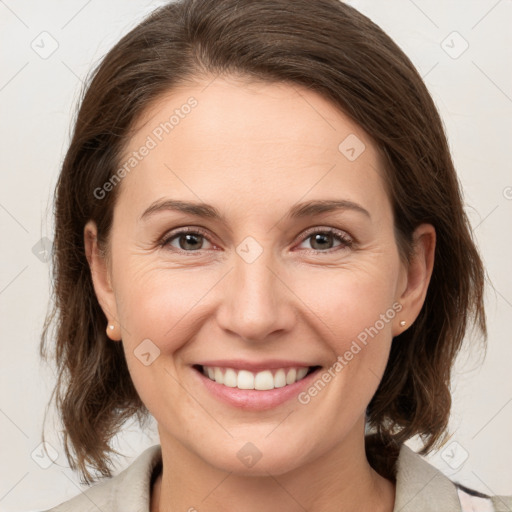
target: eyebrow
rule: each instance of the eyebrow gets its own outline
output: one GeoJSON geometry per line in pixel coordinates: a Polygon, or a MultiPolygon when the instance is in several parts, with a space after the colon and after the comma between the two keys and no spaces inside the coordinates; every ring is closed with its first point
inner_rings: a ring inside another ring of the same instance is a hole
{"type": "MultiPolygon", "coordinates": [[[[191,202],[169,199],[155,201],[141,215],[140,220],[144,220],[159,212],[166,211],[175,211],[192,215],[203,218],[208,218],[220,221],[227,225],[225,216],[220,213],[215,207],[206,203],[191,202]]],[[[340,200],[313,200],[294,205],[286,215],[287,218],[294,219],[317,215],[324,213],[347,210],[355,211],[371,218],[370,213],[360,205],[351,201],[342,199],[340,200]]]]}

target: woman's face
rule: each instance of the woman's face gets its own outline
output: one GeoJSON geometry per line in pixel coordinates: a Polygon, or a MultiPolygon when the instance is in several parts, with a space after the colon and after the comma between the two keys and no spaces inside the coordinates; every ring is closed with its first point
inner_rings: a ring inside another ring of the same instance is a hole
{"type": "Polygon", "coordinates": [[[109,320],[116,324],[134,384],[144,403],[157,420],[162,443],[177,443],[199,458],[222,470],[253,474],[282,473],[314,460],[350,440],[362,437],[365,410],[383,376],[393,336],[401,332],[400,320],[413,321],[421,305],[421,292],[410,292],[418,279],[401,263],[394,234],[392,210],[382,177],[383,171],[376,149],[365,132],[316,93],[291,85],[251,83],[221,78],[176,90],[153,106],[138,125],[120,167],[119,195],[115,208],[107,263],[97,258],[93,266],[96,292],[109,320]]]}

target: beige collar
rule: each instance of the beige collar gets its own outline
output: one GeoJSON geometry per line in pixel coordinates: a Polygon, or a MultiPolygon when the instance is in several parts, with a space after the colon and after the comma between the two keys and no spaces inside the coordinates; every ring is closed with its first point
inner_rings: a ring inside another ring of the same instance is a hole
{"type": "Polygon", "coordinates": [[[452,481],[439,470],[430,464],[406,445],[402,445],[397,462],[396,493],[395,504],[393,512],[430,512],[434,511],[445,512],[461,512],[461,507],[456,486],[452,481]]]}

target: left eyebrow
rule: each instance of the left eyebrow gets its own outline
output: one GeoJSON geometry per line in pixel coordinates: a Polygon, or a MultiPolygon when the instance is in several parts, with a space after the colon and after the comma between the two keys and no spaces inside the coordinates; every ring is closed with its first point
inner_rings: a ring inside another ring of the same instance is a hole
{"type": "Polygon", "coordinates": [[[351,210],[363,214],[371,219],[371,215],[367,210],[357,203],[347,200],[314,200],[298,204],[292,207],[287,215],[290,218],[301,218],[320,214],[328,212],[334,212],[340,210],[351,210]]]}

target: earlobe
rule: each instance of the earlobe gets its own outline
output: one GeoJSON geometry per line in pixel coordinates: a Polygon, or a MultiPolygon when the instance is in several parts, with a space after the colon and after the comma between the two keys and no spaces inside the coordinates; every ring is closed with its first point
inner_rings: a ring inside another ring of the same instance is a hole
{"type": "Polygon", "coordinates": [[[412,325],[422,309],[427,293],[434,266],[434,258],[436,242],[436,235],[435,228],[429,224],[422,224],[415,229],[413,236],[413,250],[406,271],[406,283],[403,290],[400,295],[399,300],[403,307],[400,316],[401,320],[397,326],[394,335],[399,334],[404,331],[404,327],[412,325]]]}
{"type": "Polygon", "coordinates": [[[93,285],[97,299],[107,319],[108,323],[106,330],[107,336],[114,341],[121,340],[119,324],[117,320],[117,310],[114,292],[111,281],[110,274],[106,258],[98,246],[97,231],[96,225],[93,221],[89,221],[84,228],[84,245],[86,257],[89,265],[93,285]]]}

